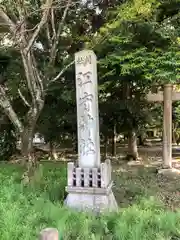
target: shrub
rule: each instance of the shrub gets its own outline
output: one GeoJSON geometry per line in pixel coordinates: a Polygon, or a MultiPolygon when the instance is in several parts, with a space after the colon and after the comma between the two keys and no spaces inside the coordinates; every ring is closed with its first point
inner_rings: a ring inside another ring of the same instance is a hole
{"type": "Polygon", "coordinates": [[[14,132],[14,130],[11,124],[7,124],[2,128],[1,126],[0,133],[0,150],[1,148],[0,155],[0,160],[6,161],[7,160],[16,152],[16,138],[14,132]]]}

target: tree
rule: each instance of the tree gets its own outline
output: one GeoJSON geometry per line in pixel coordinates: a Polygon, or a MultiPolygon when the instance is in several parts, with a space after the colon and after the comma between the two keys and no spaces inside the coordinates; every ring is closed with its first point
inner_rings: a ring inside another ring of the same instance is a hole
{"type": "Polygon", "coordinates": [[[169,81],[176,82],[179,75],[179,54],[177,37],[175,38],[167,30],[167,24],[163,25],[165,23],[155,21],[163,3],[156,1],[147,1],[143,2],[138,0],[131,3],[126,3],[117,9],[118,14],[118,18],[110,21],[101,28],[97,39],[103,39],[103,44],[97,46],[96,50],[100,59],[99,63],[100,73],[101,89],[106,95],[107,102],[111,102],[111,108],[113,112],[113,117],[119,127],[119,131],[128,131],[129,139],[129,153],[135,160],[138,156],[137,151],[137,139],[136,135],[140,132],[151,119],[148,113],[149,105],[145,100],[145,96],[153,84],[163,84],[169,81]]]}
{"type": "MultiPolygon", "coordinates": [[[[0,85],[0,104],[4,112],[13,123],[21,139],[21,151],[23,156],[25,156],[29,163],[34,162],[35,158],[33,154],[33,142],[32,142],[38,119],[43,109],[48,92],[54,83],[58,81],[64,83],[65,78],[64,75],[65,71],[72,66],[73,62],[71,56],[75,52],[84,46],[83,42],[87,38],[84,34],[85,32],[91,36],[92,35],[91,26],[91,21],[89,13],[96,15],[93,8],[87,8],[87,4],[70,0],[58,2],[53,0],[39,1],[15,1],[9,0],[2,3],[0,9],[0,14],[1,28],[4,32],[4,39],[11,39],[11,48],[16,51],[16,56],[19,62],[24,71],[16,72],[16,84],[12,82],[9,74],[6,83],[0,85]],[[18,94],[26,109],[25,114],[21,117],[12,105],[13,100],[10,92],[12,84],[14,84],[13,89],[18,94]],[[17,84],[20,87],[17,89],[17,84]]],[[[3,43],[5,48],[5,40],[3,43]]]]}
{"type": "MultiPolygon", "coordinates": [[[[50,146],[50,156],[52,159],[56,158],[55,150],[55,146],[61,144],[66,137],[70,136],[71,139],[76,133],[76,114],[75,91],[75,87],[72,87],[71,81],[69,81],[69,84],[64,85],[63,87],[61,83],[56,83],[52,89],[48,91],[46,99],[44,108],[37,124],[37,131],[43,135],[47,144],[48,142],[50,146]]],[[[72,80],[72,81],[74,85],[74,81],[72,80]]]]}
{"type": "Polygon", "coordinates": [[[2,4],[0,11],[0,17],[2,22],[5,26],[6,30],[11,36],[14,42],[14,48],[17,47],[17,49],[20,54],[24,68],[25,82],[30,97],[28,102],[21,93],[21,97],[28,109],[23,122],[18,118],[18,116],[12,107],[10,100],[9,100],[5,86],[1,84],[0,88],[1,98],[1,106],[14,124],[21,138],[21,149],[22,155],[28,157],[28,161],[32,163],[34,161],[34,157],[32,153],[33,147],[33,139],[36,123],[43,108],[45,99],[45,90],[50,82],[55,80],[60,77],[62,73],[60,73],[54,78],[50,80],[50,75],[48,79],[45,79],[49,76],[44,76],[44,75],[37,59],[40,51],[35,44],[39,39],[43,28],[47,28],[47,38],[49,46],[45,48],[45,44],[44,43],[42,52],[47,51],[49,52],[48,66],[52,68],[55,62],[57,54],[57,47],[62,29],[63,23],[70,5],[70,1],[65,5],[65,9],[62,16],[62,18],[56,30],[54,24],[54,14],[56,14],[57,8],[54,8],[54,0],[46,0],[45,4],[39,5],[41,3],[33,3],[32,1],[22,2],[18,1],[15,5],[12,1],[7,1],[2,4]],[[38,22],[38,23],[34,21],[36,16],[38,22]],[[51,24],[51,34],[50,31],[50,22],[51,24]],[[33,13],[35,7],[35,15],[33,13]],[[49,20],[51,16],[51,21],[49,20]]]}

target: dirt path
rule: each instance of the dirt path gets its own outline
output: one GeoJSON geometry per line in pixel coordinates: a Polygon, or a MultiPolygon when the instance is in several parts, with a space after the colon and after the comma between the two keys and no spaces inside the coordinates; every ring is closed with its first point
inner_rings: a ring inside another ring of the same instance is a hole
{"type": "Polygon", "coordinates": [[[115,184],[114,188],[114,192],[120,207],[125,207],[143,198],[154,198],[163,203],[168,208],[174,211],[180,207],[180,174],[162,175],[157,173],[157,161],[149,164],[141,162],[142,163],[138,165],[132,165],[125,163],[120,163],[117,165],[113,164],[113,179],[115,184]]]}

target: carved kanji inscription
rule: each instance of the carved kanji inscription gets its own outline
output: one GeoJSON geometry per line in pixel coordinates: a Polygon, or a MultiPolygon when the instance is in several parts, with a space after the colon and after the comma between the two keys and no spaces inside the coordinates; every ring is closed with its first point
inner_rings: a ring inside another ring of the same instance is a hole
{"type": "Polygon", "coordinates": [[[97,82],[97,71],[96,56],[92,51],[88,50],[83,50],[75,55],[76,69],[76,97],[77,101],[78,129],[78,146],[79,162],[79,166],[90,167],[96,166],[100,164],[100,160],[99,125],[98,111],[97,82]]]}
{"type": "Polygon", "coordinates": [[[92,73],[89,71],[84,73],[83,72],[79,72],[77,75],[78,86],[81,87],[85,84],[92,83],[92,78],[91,80],[92,73]]]}

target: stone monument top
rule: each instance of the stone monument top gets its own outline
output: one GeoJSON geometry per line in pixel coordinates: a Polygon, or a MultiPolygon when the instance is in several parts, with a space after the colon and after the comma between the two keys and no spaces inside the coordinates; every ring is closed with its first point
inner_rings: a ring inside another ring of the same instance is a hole
{"type": "Polygon", "coordinates": [[[96,56],[93,51],[89,50],[84,50],[75,54],[76,81],[76,93],[77,111],[78,145],[78,162],[80,167],[96,167],[100,166],[100,150],[99,127],[99,116],[98,103],[97,80],[97,69],[96,56]]]}

